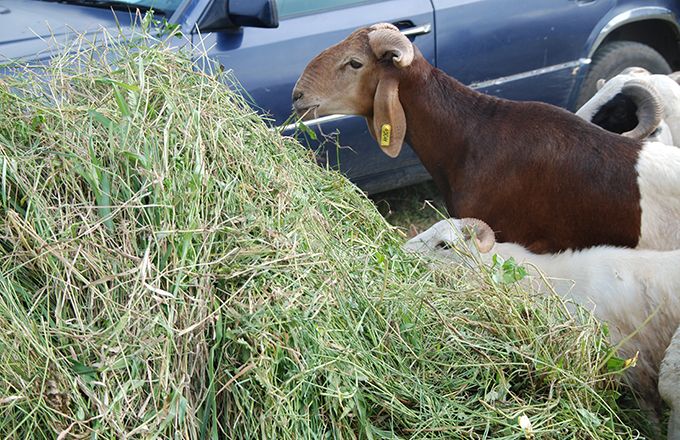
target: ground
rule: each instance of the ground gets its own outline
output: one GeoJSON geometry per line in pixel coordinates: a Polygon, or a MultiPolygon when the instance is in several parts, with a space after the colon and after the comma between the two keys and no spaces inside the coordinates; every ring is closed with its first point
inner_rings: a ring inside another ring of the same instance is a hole
{"type": "Polygon", "coordinates": [[[423,183],[373,195],[371,197],[381,213],[390,223],[403,229],[406,234],[411,237],[426,229],[437,221],[446,216],[445,204],[431,180],[423,183]]]}

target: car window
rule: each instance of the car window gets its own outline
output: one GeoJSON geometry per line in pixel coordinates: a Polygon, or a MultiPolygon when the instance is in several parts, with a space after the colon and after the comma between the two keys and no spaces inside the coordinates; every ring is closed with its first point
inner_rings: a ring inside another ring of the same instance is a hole
{"type": "Polygon", "coordinates": [[[351,5],[375,2],[377,0],[293,0],[278,0],[277,2],[279,17],[282,18],[327,10],[338,8],[351,5]]]}

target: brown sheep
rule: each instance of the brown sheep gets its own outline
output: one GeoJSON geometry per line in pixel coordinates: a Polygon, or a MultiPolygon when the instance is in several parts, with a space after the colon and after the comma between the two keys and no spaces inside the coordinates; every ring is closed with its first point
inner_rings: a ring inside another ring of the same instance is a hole
{"type": "MultiPolygon", "coordinates": [[[[628,138],[607,132],[558,107],[538,102],[517,102],[489,96],[470,89],[428,63],[412,43],[391,24],[379,24],[353,32],[344,40],[315,57],[304,70],[293,91],[294,108],[299,115],[309,118],[338,113],[365,116],[372,135],[386,154],[396,158],[405,139],[412,146],[444,197],[451,217],[479,217],[497,231],[497,240],[516,242],[537,253],[583,248],[604,244],[629,247],[671,249],[680,248],[680,149],[628,138]]],[[[644,84],[636,84],[633,93],[649,93],[644,84]]],[[[645,113],[659,117],[659,108],[645,113]]]]}

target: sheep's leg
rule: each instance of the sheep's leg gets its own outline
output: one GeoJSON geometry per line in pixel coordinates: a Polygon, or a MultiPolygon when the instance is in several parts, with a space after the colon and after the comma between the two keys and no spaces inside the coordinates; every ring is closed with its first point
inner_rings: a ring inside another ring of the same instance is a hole
{"type": "Polygon", "coordinates": [[[661,364],[659,375],[659,393],[669,406],[671,410],[668,429],[667,440],[680,440],[680,326],[676,331],[668,348],[661,364]]]}

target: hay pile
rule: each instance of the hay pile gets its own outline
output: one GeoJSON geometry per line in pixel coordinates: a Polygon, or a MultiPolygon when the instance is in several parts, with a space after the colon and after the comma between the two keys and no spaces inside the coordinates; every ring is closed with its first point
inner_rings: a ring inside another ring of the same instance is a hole
{"type": "Polygon", "coordinates": [[[557,299],[536,302],[529,294],[493,281],[492,272],[462,266],[447,274],[434,272],[400,251],[403,238],[387,225],[371,203],[342,176],[317,167],[308,151],[293,140],[272,132],[239,96],[225,87],[219,75],[199,73],[188,56],[171,49],[163,42],[111,43],[106,50],[82,42],[45,69],[22,71],[0,82],[0,439],[105,438],[526,438],[577,438],[602,439],[629,438],[634,434],[615,414],[616,382],[604,367],[609,352],[602,329],[587,316],[571,317],[557,299]],[[518,417],[527,416],[532,428],[520,427],[518,417]]]}

